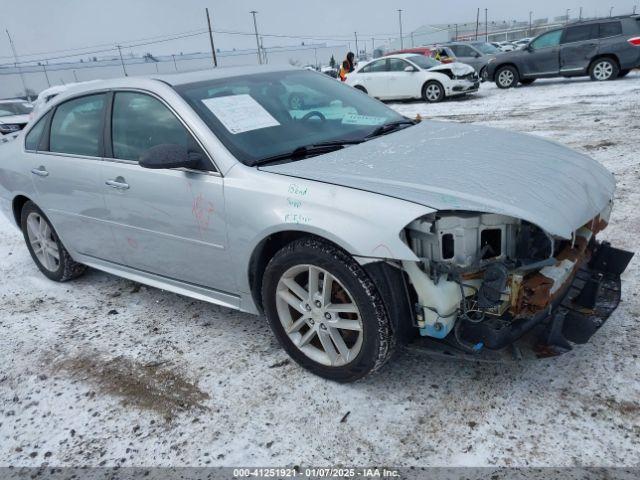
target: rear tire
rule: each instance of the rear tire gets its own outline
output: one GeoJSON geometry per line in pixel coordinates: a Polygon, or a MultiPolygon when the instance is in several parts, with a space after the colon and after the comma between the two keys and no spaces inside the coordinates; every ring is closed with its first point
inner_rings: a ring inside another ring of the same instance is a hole
{"type": "Polygon", "coordinates": [[[432,103],[437,103],[443,101],[445,97],[445,91],[443,86],[437,81],[433,80],[428,82],[423,86],[422,93],[422,97],[425,102],[432,103]]]}
{"type": "Polygon", "coordinates": [[[273,332],[284,349],[299,365],[321,377],[343,383],[356,381],[381,368],[391,356],[395,346],[395,339],[384,303],[374,283],[359,264],[346,252],[324,241],[310,236],[291,243],[280,250],[268,264],[263,279],[262,296],[266,315],[273,332]],[[325,295],[325,285],[330,285],[325,295]]]}
{"type": "Polygon", "coordinates": [[[591,65],[589,71],[590,76],[593,81],[609,81],[618,78],[620,69],[616,61],[611,58],[601,58],[594,61],[591,65]]]}
{"type": "Polygon", "coordinates": [[[44,275],[51,280],[58,282],[65,282],[78,277],[86,271],[86,266],[74,261],[60,240],[52,225],[44,213],[32,201],[27,201],[24,205],[21,212],[21,227],[28,249],[35,264],[44,275]]]}
{"type": "Polygon", "coordinates": [[[495,82],[498,87],[502,89],[507,89],[516,87],[520,80],[519,71],[514,67],[509,65],[500,68],[496,71],[495,76],[495,82]]]}

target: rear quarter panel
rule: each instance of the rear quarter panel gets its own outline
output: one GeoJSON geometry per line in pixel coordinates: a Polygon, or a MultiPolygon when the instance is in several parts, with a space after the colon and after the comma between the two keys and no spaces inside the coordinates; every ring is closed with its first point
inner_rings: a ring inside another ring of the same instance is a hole
{"type": "Polygon", "coordinates": [[[15,221],[12,208],[13,201],[18,195],[23,195],[32,200],[36,201],[35,190],[30,173],[30,169],[27,155],[32,155],[23,151],[24,134],[20,134],[15,138],[6,142],[0,142],[0,212],[10,220],[10,222],[19,227],[15,221]]]}

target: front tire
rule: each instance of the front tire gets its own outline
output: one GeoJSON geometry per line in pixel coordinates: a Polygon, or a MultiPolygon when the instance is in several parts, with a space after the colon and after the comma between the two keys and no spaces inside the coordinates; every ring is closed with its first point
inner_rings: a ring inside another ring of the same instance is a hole
{"type": "Polygon", "coordinates": [[[519,72],[515,67],[511,66],[505,66],[498,69],[495,74],[495,81],[497,86],[501,89],[507,89],[516,87],[520,79],[519,72]]]}
{"type": "Polygon", "coordinates": [[[383,366],[392,354],[395,344],[395,340],[384,304],[374,283],[358,263],[344,251],[322,240],[309,237],[294,242],[281,249],[268,264],[263,279],[262,297],[267,318],[276,337],[287,353],[300,365],[315,374],[327,379],[339,382],[352,382],[362,378],[383,366]]]}
{"type": "Polygon", "coordinates": [[[437,103],[443,101],[445,97],[445,91],[443,85],[436,81],[429,81],[423,86],[422,93],[422,97],[425,102],[432,103],[437,103]]]}
{"type": "Polygon", "coordinates": [[[24,204],[21,213],[21,227],[28,249],[35,264],[44,275],[51,280],[58,282],[65,282],[81,275],[85,272],[86,266],[75,262],[61,242],[55,230],[46,216],[33,202],[29,201],[24,204]]]}
{"type": "Polygon", "coordinates": [[[488,72],[488,68],[485,66],[480,70],[479,75],[480,78],[482,83],[488,81],[489,77],[488,72]]]}
{"type": "Polygon", "coordinates": [[[593,62],[589,70],[590,77],[594,81],[607,81],[616,79],[618,77],[620,70],[616,61],[610,58],[601,58],[593,62]]]}

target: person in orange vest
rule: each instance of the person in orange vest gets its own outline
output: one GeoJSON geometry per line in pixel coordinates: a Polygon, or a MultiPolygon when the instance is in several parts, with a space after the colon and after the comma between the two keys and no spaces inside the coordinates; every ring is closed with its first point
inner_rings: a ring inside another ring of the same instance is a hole
{"type": "Polygon", "coordinates": [[[345,82],[348,74],[354,71],[355,67],[355,55],[353,52],[349,52],[346,58],[343,62],[339,73],[339,77],[342,82],[345,82]]]}

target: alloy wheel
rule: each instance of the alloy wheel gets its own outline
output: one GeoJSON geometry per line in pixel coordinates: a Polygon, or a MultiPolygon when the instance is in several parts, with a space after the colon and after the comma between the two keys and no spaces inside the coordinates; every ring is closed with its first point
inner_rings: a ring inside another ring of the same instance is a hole
{"type": "Polygon", "coordinates": [[[279,280],[276,291],[276,306],[280,322],[292,343],[309,358],[323,365],[334,367],[344,366],[354,360],[362,348],[363,340],[363,324],[360,312],[349,291],[331,274],[325,269],[312,265],[298,265],[287,270],[279,280]]]}
{"type": "Polygon", "coordinates": [[[512,85],[515,79],[513,72],[509,70],[502,70],[498,76],[498,80],[501,85],[505,87],[508,87],[512,85]]]}
{"type": "Polygon", "coordinates": [[[439,100],[441,96],[441,89],[438,85],[434,84],[431,84],[426,87],[426,96],[428,101],[434,102],[439,100]]]}
{"type": "Polygon", "coordinates": [[[56,272],[60,265],[60,254],[57,242],[54,236],[53,231],[46,220],[42,216],[35,212],[31,212],[27,218],[27,235],[32,248],[35,255],[43,267],[50,272],[56,272]]]}
{"type": "Polygon", "coordinates": [[[596,79],[600,81],[605,81],[611,78],[614,70],[613,65],[607,61],[603,61],[596,64],[593,71],[593,74],[596,79]]]}

